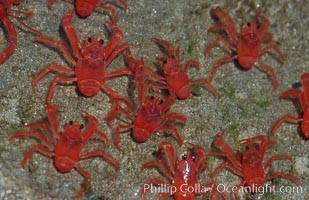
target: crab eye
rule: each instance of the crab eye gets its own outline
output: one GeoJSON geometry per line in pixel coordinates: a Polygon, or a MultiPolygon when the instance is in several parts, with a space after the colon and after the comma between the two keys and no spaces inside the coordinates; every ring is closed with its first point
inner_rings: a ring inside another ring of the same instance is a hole
{"type": "Polygon", "coordinates": [[[150,100],[154,100],[154,96],[152,96],[151,95],[150,100]]]}
{"type": "Polygon", "coordinates": [[[300,88],[302,86],[300,82],[296,82],[292,84],[292,88],[295,89],[300,88]]]}
{"type": "Polygon", "coordinates": [[[104,41],[103,39],[100,39],[99,42],[101,45],[105,42],[104,41]]]}
{"type": "Polygon", "coordinates": [[[82,123],[80,126],[80,129],[83,129],[84,127],[84,125],[82,123]]]}
{"type": "Polygon", "coordinates": [[[69,125],[72,125],[73,123],[73,121],[69,121],[69,125]]]}
{"type": "Polygon", "coordinates": [[[196,159],[196,156],[193,155],[191,156],[193,161],[197,160],[196,159]]]}
{"type": "Polygon", "coordinates": [[[162,104],[163,104],[163,100],[161,99],[159,103],[162,104]]]}
{"type": "Polygon", "coordinates": [[[157,151],[153,151],[152,154],[154,157],[158,157],[159,155],[157,151]]]}
{"type": "Polygon", "coordinates": [[[250,27],[251,23],[249,21],[247,24],[247,27],[250,27]]]}
{"type": "Polygon", "coordinates": [[[90,44],[92,40],[92,39],[90,36],[87,40],[90,44]]]}

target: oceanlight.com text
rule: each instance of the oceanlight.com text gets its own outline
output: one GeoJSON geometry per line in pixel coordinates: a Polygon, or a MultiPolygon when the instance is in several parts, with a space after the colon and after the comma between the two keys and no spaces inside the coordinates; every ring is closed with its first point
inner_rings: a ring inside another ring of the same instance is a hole
{"type": "Polygon", "coordinates": [[[255,193],[262,193],[260,194],[269,193],[276,193],[295,194],[299,194],[305,192],[305,188],[304,188],[300,186],[278,186],[267,184],[266,184],[263,186],[261,186],[253,185],[253,187],[249,187],[243,186],[239,187],[233,186],[226,186],[223,184],[218,184],[217,188],[216,188],[218,192],[235,192],[250,193],[254,192],[255,193]]]}

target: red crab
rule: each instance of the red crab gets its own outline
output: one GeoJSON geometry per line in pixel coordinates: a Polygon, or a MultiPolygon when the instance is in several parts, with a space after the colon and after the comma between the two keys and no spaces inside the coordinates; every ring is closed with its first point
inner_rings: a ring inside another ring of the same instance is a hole
{"type": "Polygon", "coordinates": [[[153,41],[160,45],[161,45],[167,49],[167,57],[161,57],[157,58],[162,64],[162,68],[163,74],[166,84],[170,91],[174,92],[179,99],[184,99],[188,98],[191,93],[191,85],[196,84],[204,84],[209,91],[215,96],[217,96],[216,89],[205,79],[201,78],[196,80],[190,81],[188,75],[188,71],[191,66],[199,68],[199,63],[191,59],[187,61],[184,70],[180,63],[180,51],[178,47],[175,51],[171,43],[167,41],[153,37],[153,41]]]}
{"type": "MultiPolygon", "coordinates": [[[[150,179],[143,187],[141,194],[141,198],[144,199],[145,194],[149,191],[150,187],[156,186],[166,188],[165,192],[161,192],[157,195],[157,199],[165,198],[171,196],[176,200],[193,200],[196,196],[201,195],[206,193],[210,193],[213,199],[217,199],[216,189],[219,187],[214,183],[208,183],[201,185],[197,188],[199,175],[206,169],[206,163],[204,159],[205,155],[205,151],[199,146],[188,143],[192,148],[188,148],[188,153],[183,155],[181,160],[176,156],[173,147],[170,143],[166,142],[162,142],[159,146],[157,154],[158,154],[159,158],[153,160],[145,163],[142,165],[141,170],[152,167],[158,167],[169,180],[170,184],[157,178],[150,179]],[[164,152],[166,159],[166,161],[163,156],[164,152]],[[191,189],[196,188],[193,190],[191,189]]],[[[219,193],[223,199],[227,199],[227,196],[223,193],[219,193]]]]}
{"type": "Polygon", "coordinates": [[[284,57],[276,45],[270,43],[272,39],[272,34],[268,32],[268,30],[270,23],[264,16],[257,12],[256,16],[260,19],[261,23],[260,27],[258,27],[257,23],[253,21],[241,26],[240,35],[237,34],[234,24],[230,17],[219,7],[211,9],[211,13],[218,17],[222,22],[222,24],[212,26],[208,30],[208,32],[225,31],[228,37],[220,36],[218,37],[205,47],[203,52],[205,57],[211,49],[216,45],[221,42],[223,43],[236,54],[232,55],[234,56],[224,57],[218,60],[212,69],[210,76],[211,81],[214,77],[215,73],[222,64],[237,60],[238,64],[244,69],[249,69],[257,63],[262,71],[266,71],[271,79],[275,90],[278,86],[278,82],[273,71],[272,67],[262,62],[259,57],[265,54],[270,50],[274,50],[274,52],[278,54],[278,59],[283,66],[284,61],[284,57]],[[262,48],[262,44],[268,42],[266,46],[262,48]]]}
{"type": "Polygon", "coordinates": [[[34,14],[30,11],[26,12],[18,10],[11,9],[11,4],[15,5],[19,5],[20,4],[20,0],[1,0],[0,3],[0,23],[4,26],[5,30],[8,34],[9,45],[6,48],[0,57],[0,64],[4,63],[12,54],[16,47],[17,41],[16,31],[15,30],[14,25],[10,19],[11,18],[15,19],[16,20],[25,27],[32,31],[36,33],[41,34],[42,33],[32,28],[23,22],[20,18],[13,15],[14,13],[21,14],[25,15],[27,17],[31,16],[34,14]]]}
{"type": "MultiPolygon", "coordinates": [[[[71,3],[74,3],[77,14],[81,17],[86,17],[90,16],[93,11],[97,9],[109,10],[111,12],[112,16],[112,20],[115,24],[117,21],[117,19],[114,8],[110,6],[106,5],[107,4],[115,4],[117,3],[111,2],[110,1],[102,2],[101,4],[100,0],[65,0],[71,3]]],[[[118,3],[117,5],[124,9],[125,10],[127,9],[127,5],[124,0],[118,0],[119,4],[118,3]]],[[[51,9],[51,7],[54,2],[54,0],[48,0],[48,9],[51,9]]]]}
{"type": "Polygon", "coordinates": [[[309,137],[309,73],[303,73],[301,77],[301,82],[303,89],[303,91],[298,89],[291,89],[286,91],[280,95],[280,98],[292,98],[297,97],[300,103],[300,104],[302,111],[302,117],[298,118],[288,114],[285,115],[280,118],[273,127],[271,131],[271,136],[274,137],[276,131],[281,125],[284,121],[295,122],[300,122],[301,124],[300,128],[304,138],[308,139],[309,137]]]}
{"type": "Polygon", "coordinates": [[[115,136],[115,146],[120,150],[120,129],[133,129],[132,134],[133,139],[137,142],[141,143],[146,141],[156,131],[161,130],[165,130],[172,131],[178,142],[180,146],[184,143],[183,142],[176,128],[172,125],[166,122],[178,120],[186,124],[186,117],[181,114],[173,112],[169,112],[170,107],[174,104],[176,100],[176,96],[172,94],[167,96],[162,99],[156,96],[148,96],[147,93],[149,89],[149,85],[156,86],[156,84],[148,83],[145,77],[144,69],[144,65],[142,59],[136,62],[136,66],[131,67],[135,69],[135,77],[136,85],[138,96],[138,110],[134,109],[129,103],[128,101],[123,101],[128,109],[125,109],[120,106],[117,107],[111,118],[105,119],[109,125],[111,121],[118,111],[119,111],[129,118],[133,123],[129,125],[122,125],[117,126],[115,136]]]}
{"type": "MultiPolygon", "coordinates": [[[[287,155],[276,155],[269,158],[265,164],[263,163],[264,159],[267,149],[271,147],[271,143],[268,142],[266,136],[262,135],[238,141],[238,144],[245,145],[246,149],[240,152],[235,155],[230,147],[223,140],[224,135],[226,131],[221,131],[223,132],[218,133],[214,140],[213,145],[221,152],[210,152],[209,155],[220,156],[224,157],[228,160],[221,164],[212,172],[211,177],[215,177],[219,172],[226,168],[243,179],[242,183],[236,186],[239,190],[240,187],[247,186],[249,190],[253,193],[257,192],[259,188],[264,186],[265,180],[271,180],[278,177],[284,178],[298,184],[298,179],[291,175],[281,172],[276,172],[269,175],[265,177],[265,173],[274,161],[279,160],[285,160],[292,161],[291,157],[287,155]]],[[[240,198],[235,190],[235,198],[238,199],[240,198]]]]}
{"type": "Polygon", "coordinates": [[[62,25],[65,32],[68,37],[73,52],[73,56],[63,42],[57,41],[43,37],[37,37],[33,40],[36,42],[41,42],[47,45],[59,48],[62,52],[67,60],[74,66],[74,69],[69,69],[60,65],[55,64],[51,64],[47,66],[38,74],[32,79],[32,88],[34,89],[37,83],[46,75],[51,72],[56,73],[57,74],[50,85],[46,98],[47,104],[51,104],[51,99],[57,84],[67,84],[76,83],[79,90],[84,96],[89,97],[93,96],[102,90],[113,98],[113,104],[118,102],[120,98],[117,91],[114,90],[105,85],[105,81],[108,79],[124,75],[132,75],[132,72],[126,69],[120,69],[107,73],[106,68],[113,60],[116,56],[128,48],[127,44],[118,45],[122,38],[122,31],[116,26],[110,22],[106,22],[113,32],[113,36],[108,44],[104,49],[102,46],[104,40],[98,40],[96,36],[88,39],[88,42],[84,40],[82,41],[81,48],[78,47],[78,39],[71,21],[74,11],[73,9],[63,16],[62,21],[62,25]]]}
{"type": "MultiPolygon", "coordinates": [[[[40,143],[35,144],[25,155],[21,163],[21,167],[24,168],[26,163],[35,152],[38,152],[43,155],[52,158],[54,162],[54,165],[59,172],[64,173],[70,172],[73,168],[86,178],[86,182],[90,182],[91,177],[90,174],[77,164],[78,161],[94,157],[100,157],[109,162],[118,172],[119,168],[119,164],[108,154],[102,150],[96,150],[85,154],[81,154],[81,150],[89,140],[94,133],[105,141],[107,141],[107,136],[103,133],[97,130],[98,122],[96,118],[85,112],[85,117],[89,122],[88,126],[83,130],[83,125],[76,122],[71,122],[68,124],[64,124],[62,132],[59,133],[56,116],[56,112],[60,107],[46,106],[45,110],[50,126],[44,122],[39,122],[26,124],[27,127],[36,128],[40,128],[45,131],[46,135],[40,130],[33,130],[13,133],[9,138],[9,140],[24,137],[29,137],[37,139],[40,143]]],[[[82,196],[86,188],[84,184],[76,196],[77,197],[82,196]]]]}

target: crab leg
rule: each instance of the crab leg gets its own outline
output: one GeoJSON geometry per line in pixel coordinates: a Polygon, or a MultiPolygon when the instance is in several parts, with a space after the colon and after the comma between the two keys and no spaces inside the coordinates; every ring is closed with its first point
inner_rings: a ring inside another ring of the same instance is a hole
{"type": "Polygon", "coordinates": [[[43,146],[40,144],[35,144],[37,145],[33,145],[31,149],[26,153],[21,163],[21,166],[24,170],[25,165],[33,154],[36,152],[38,152],[45,156],[49,157],[53,157],[54,155],[54,153],[48,150],[43,146]]]}
{"type": "Polygon", "coordinates": [[[188,71],[190,67],[194,67],[198,69],[200,68],[200,66],[199,62],[198,62],[194,60],[190,59],[191,60],[188,60],[186,64],[185,69],[184,69],[187,74],[188,72],[188,71]]]}
{"type": "Polygon", "coordinates": [[[152,72],[148,67],[145,67],[143,60],[144,59],[141,59],[136,62],[132,59],[131,61],[136,63],[128,63],[132,69],[133,67],[135,71],[135,86],[138,93],[138,104],[140,108],[143,106],[144,98],[146,96],[144,92],[145,91],[150,91],[148,90],[152,87],[155,87],[163,89],[167,89],[166,86],[161,85],[161,78],[165,79],[163,77],[155,75],[157,73],[152,72]],[[160,83],[157,83],[153,82],[145,84],[149,78],[149,77],[154,78],[156,82],[160,82],[160,83]],[[145,75],[147,74],[148,76],[145,75]]]}
{"type": "Polygon", "coordinates": [[[134,75],[132,71],[125,69],[119,69],[117,70],[116,70],[106,74],[105,77],[106,79],[107,77],[107,79],[116,77],[121,76],[127,75],[128,76],[132,76],[134,75]]]}
{"type": "Polygon", "coordinates": [[[232,45],[228,40],[221,36],[219,36],[206,46],[203,51],[204,56],[206,56],[210,50],[216,46],[217,44],[221,42],[231,49],[236,52],[237,51],[235,47],[235,46],[232,45]]]}
{"type": "Polygon", "coordinates": [[[59,75],[57,75],[53,80],[51,84],[50,85],[46,98],[46,101],[48,105],[51,105],[51,100],[54,93],[55,87],[56,87],[58,83],[65,84],[70,84],[74,82],[76,82],[77,79],[76,78],[72,78],[66,77],[59,75]]]}
{"type": "Polygon", "coordinates": [[[125,99],[120,97],[117,91],[114,90],[104,85],[101,85],[101,89],[106,93],[112,98],[112,104],[111,108],[109,112],[105,118],[105,119],[109,125],[111,122],[111,121],[114,117],[118,107],[119,101],[126,102],[126,100],[125,99]]]}
{"type": "Polygon", "coordinates": [[[264,170],[266,170],[271,166],[272,162],[279,160],[287,160],[291,162],[292,162],[292,158],[290,156],[286,155],[275,155],[277,156],[273,156],[270,158],[268,160],[264,166],[264,170]]]}
{"type": "Polygon", "coordinates": [[[291,89],[289,90],[288,90],[282,93],[279,98],[281,99],[284,98],[295,97],[299,97],[301,95],[302,91],[297,89],[291,89]]]}
{"type": "MultiPolygon", "coordinates": [[[[164,40],[157,38],[152,38],[153,41],[160,45],[165,47],[168,51],[168,55],[171,57],[175,56],[175,52],[173,47],[171,43],[170,43],[165,40],[164,40]]],[[[179,50],[178,51],[179,53],[179,50]]]]}
{"type": "MultiPolygon", "coordinates": [[[[168,167],[164,162],[162,159],[157,159],[150,161],[143,164],[141,168],[141,172],[142,171],[146,168],[148,168],[156,166],[170,179],[168,180],[173,180],[173,175],[174,173],[170,171],[168,167]]],[[[172,169],[171,165],[170,168],[171,169],[172,169]]],[[[173,162],[172,164],[174,164],[173,162]]]]}
{"type": "Polygon", "coordinates": [[[126,11],[127,9],[127,5],[124,0],[118,0],[121,8],[126,11]]]}
{"type": "MultiPolygon", "coordinates": [[[[42,34],[41,32],[31,27],[17,17],[12,15],[9,16],[13,18],[26,28],[30,30],[31,31],[35,32],[37,34],[42,34]]],[[[22,14],[28,17],[33,15],[33,12],[30,11],[26,12],[18,10],[11,10],[11,12],[16,12],[14,13],[22,14]]]]}
{"type": "Polygon", "coordinates": [[[102,5],[97,5],[96,8],[100,8],[104,10],[109,10],[111,13],[111,19],[113,23],[113,24],[117,24],[117,20],[118,22],[117,18],[114,8],[110,6],[102,5]]]}
{"type": "MultiPolygon", "coordinates": [[[[292,89],[288,90],[284,92],[280,95],[280,99],[283,98],[297,97],[300,103],[302,110],[304,110],[309,106],[307,102],[308,102],[307,99],[308,97],[309,99],[309,95],[307,98],[306,93],[307,92],[302,92],[301,90],[295,89],[292,89]]],[[[304,86],[303,87],[304,91],[309,91],[309,87],[307,88],[306,84],[303,83],[305,83],[302,79],[302,85],[306,85],[304,86]]]]}
{"type": "MultiPolygon", "coordinates": [[[[52,133],[49,128],[47,123],[43,122],[37,122],[33,123],[25,124],[27,127],[42,127],[47,134],[49,140],[54,144],[56,143],[55,139],[52,134],[52,133]]],[[[56,135],[57,137],[57,132],[56,135]]]]}
{"type": "Polygon", "coordinates": [[[131,116],[133,115],[128,112],[128,111],[121,107],[119,107],[119,111],[126,115],[131,121],[134,121],[135,120],[135,116],[137,115],[136,111],[134,111],[132,107],[130,106],[132,105],[127,104],[129,103],[125,101],[124,103],[126,103],[128,109],[132,112],[134,116],[131,116]]]}
{"type": "Polygon", "coordinates": [[[90,152],[80,156],[80,158],[81,160],[90,158],[91,157],[100,157],[102,158],[109,163],[114,167],[116,171],[119,171],[119,163],[114,160],[111,155],[108,154],[102,150],[95,150],[97,151],[90,152]]]}
{"type": "Polygon", "coordinates": [[[258,64],[259,64],[261,69],[267,72],[267,73],[271,79],[274,89],[275,90],[276,90],[278,86],[278,82],[274,72],[272,68],[268,65],[265,64],[258,59],[257,60],[258,64]]]}
{"type": "Polygon", "coordinates": [[[272,49],[278,54],[278,58],[281,64],[281,66],[283,65],[285,61],[284,62],[284,57],[283,55],[276,45],[272,44],[268,44],[267,46],[260,50],[259,55],[262,55],[269,51],[271,49],[272,49]]]}
{"type": "Polygon", "coordinates": [[[241,177],[243,177],[241,170],[242,169],[237,169],[235,166],[230,163],[231,162],[225,161],[227,162],[222,163],[211,173],[211,177],[214,177],[221,171],[225,168],[229,169],[232,172],[237,175],[241,177]]]}
{"type": "Polygon", "coordinates": [[[144,63],[143,59],[137,60],[139,61],[134,61],[132,57],[130,57],[129,60],[126,60],[131,68],[134,68],[135,72],[134,78],[135,82],[135,86],[138,93],[138,104],[140,108],[143,106],[144,98],[146,96],[143,92],[148,91],[151,87],[155,87],[163,89],[168,89],[166,88],[168,87],[161,85],[166,83],[163,81],[163,77],[157,74],[150,69],[144,65],[144,63]],[[151,78],[153,79],[157,82],[153,82],[149,83],[146,81],[151,78]],[[147,82],[147,84],[144,83],[147,82]]]}
{"type": "MultiPolygon", "coordinates": [[[[224,135],[226,130],[223,130],[217,134],[213,143],[214,146],[222,152],[220,152],[218,153],[224,156],[236,167],[234,168],[241,169],[241,164],[236,158],[230,146],[227,145],[223,140],[224,135]]],[[[214,155],[218,152],[212,152],[208,154],[210,155],[214,155]]]]}
{"type": "Polygon", "coordinates": [[[162,104],[162,112],[164,113],[175,103],[176,99],[177,98],[175,94],[170,94],[162,104]]]}
{"type": "Polygon", "coordinates": [[[272,34],[269,32],[265,32],[262,37],[261,40],[263,43],[267,42],[272,41],[272,34]]]}
{"type": "MultiPolygon", "coordinates": [[[[176,160],[175,153],[173,147],[170,143],[166,142],[161,142],[158,149],[158,154],[161,155],[163,150],[163,152],[164,152],[167,158],[167,162],[170,169],[171,174],[168,174],[172,176],[167,176],[171,179],[173,174],[175,174],[174,163],[175,165],[176,160]]],[[[167,171],[167,170],[168,169],[164,170],[167,171]]]]}
{"type": "Polygon", "coordinates": [[[48,0],[48,6],[47,4],[48,9],[51,9],[52,5],[54,2],[54,0],[48,0]]]}
{"type": "Polygon", "coordinates": [[[201,78],[196,80],[191,81],[191,84],[203,84],[207,89],[207,90],[211,92],[214,96],[215,97],[218,95],[216,90],[212,84],[205,79],[201,78]]]}
{"type": "Polygon", "coordinates": [[[203,170],[204,171],[206,167],[206,163],[204,162],[203,164],[202,161],[204,160],[205,156],[205,152],[200,146],[187,142],[184,143],[187,144],[191,146],[192,147],[193,147],[195,153],[196,151],[195,162],[196,166],[198,166],[198,173],[196,174],[200,174],[203,170]]]}
{"type": "Polygon", "coordinates": [[[51,64],[46,67],[38,74],[32,79],[31,84],[33,90],[36,90],[34,89],[38,82],[45,76],[49,73],[52,72],[58,72],[63,73],[69,76],[75,74],[73,70],[69,69],[66,68],[60,65],[52,64],[51,64]]]}
{"type": "Polygon", "coordinates": [[[255,142],[260,141],[260,151],[259,151],[261,155],[265,155],[265,153],[267,149],[267,140],[266,136],[262,135],[260,135],[258,136],[246,139],[239,140],[238,143],[243,145],[247,144],[251,144],[255,142]]]}
{"type": "MultiPolygon", "coordinates": [[[[112,22],[108,21],[106,21],[106,23],[112,31],[113,33],[113,35],[108,44],[106,48],[105,49],[106,55],[108,59],[106,60],[112,60],[115,55],[114,56],[110,55],[115,51],[115,49],[118,45],[122,39],[123,35],[122,31],[114,24],[112,22]],[[110,58],[111,57],[113,58],[110,58]]],[[[118,54],[117,52],[116,54],[118,54]]],[[[127,44],[126,45],[127,47],[127,44]]]]}
{"type": "Polygon", "coordinates": [[[219,59],[214,66],[211,71],[210,77],[209,78],[210,82],[213,80],[214,76],[216,73],[218,69],[222,64],[230,62],[233,60],[237,59],[238,56],[236,54],[235,56],[227,57],[219,59]]]}
{"type": "Polygon", "coordinates": [[[4,63],[12,54],[16,47],[17,42],[16,33],[13,23],[6,17],[4,17],[1,21],[6,29],[8,33],[9,37],[9,44],[8,46],[1,55],[0,58],[0,64],[4,63]]]}
{"type": "MultiPolygon", "coordinates": [[[[114,49],[115,50],[110,53],[112,54],[106,54],[109,55],[105,63],[106,67],[107,66],[111,63],[113,59],[123,51],[128,49],[129,48],[128,44],[124,44],[120,46],[114,49]]],[[[110,43],[112,42],[111,40],[110,43]]]]}
{"type": "Polygon", "coordinates": [[[78,198],[82,196],[87,188],[88,188],[90,183],[91,177],[89,173],[81,167],[80,166],[76,164],[74,167],[74,169],[78,172],[84,177],[85,177],[85,181],[84,184],[82,184],[80,191],[73,197],[78,198]]]}
{"type": "Polygon", "coordinates": [[[12,0],[8,1],[10,2],[14,5],[19,5],[21,1],[22,0],[12,0]]]}
{"type": "MultiPolygon", "coordinates": [[[[232,20],[220,7],[216,7],[216,8],[211,9],[211,13],[215,15],[217,17],[222,21],[223,25],[219,25],[220,29],[225,30],[232,40],[236,43],[238,40],[238,36],[236,31],[234,27],[236,27],[235,26],[232,20]]],[[[216,25],[211,27],[208,30],[208,32],[212,32],[213,30],[217,30],[217,26],[216,25]]]]}
{"type": "MultiPolygon", "coordinates": [[[[56,111],[60,110],[58,109],[65,107],[63,106],[54,106],[49,105],[45,106],[45,111],[48,119],[53,130],[55,134],[57,139],[59,139],[60,135],[59,133],[57,120],[56,115],[56,111]]],[[[46,130],[49,130],[47,126],[46,130]]],[[[50,135],[52,134],[50,133],[49,133],[50,135]]],[[[51,135],[50,137],[52,137],[51,135]]],[[[47,132],[48,134],[48,131],[47,132]]]]}
{"type": "Polygon", "coordinates": [[[305,73],[301,75],[302,86],[304,91],[304,102],[306,102],[306,104],[305,103],[302,104],[302,108],[307,108],[309,107],[309,73],[305,73]],[[304,106],[306,105],[306,107],[304,106]]]}
{"type": "Polygon", "coordinates": [[[168,113],[164,118],[163,123],[166,123],[168,121],[178,120],[182,122],[184,125],[187,121],[187,118],[183,115],[178,113],[172,112],[168,113]]]}
{"type": "Polygon", "coordinates": [[[281,125],[282,123],[286,121],[296,123],[300,121],[304,121],[303,120],[302,118],[298,118],[293,116],[289,114],[287,114],[283,116],[276,122],[276,124],[272,127],[271,132],[271,137],[274,137],[277,130],[281,125]]]}
{"type": "Polygon", "coordinates": [[[16,132],[9,137],[8,139],[10,142],[10,140],[22,137],[29,137],[37,139],[40,141],[42,141],[48,148],[52,148],[53,147],[50,143],[44,136],[41,132],[37,131],[30,131],[26,132],[16,132]]]}
{"type": "Polygon", "coordinates": [[[110,114],[108,118],[106,116],[105,121],[107,122],[108,126],[111,126],[111,122],[115,117],[118,111],[119,112],[120,112],[127,116],[132,121],[134,121],[135,117],[137,113],[135,111],[126,99],[123,99],[123,102],[127,107],[129,111],[128,111],[123,108],[117,104],[111,105],[117,108],[111,108],[112,111],[113,109],[113,113],[110,114]],[[131,114],[130,115],[129,110],[132,113],[134,114],[131,114]],[[132,116],[133,115],[135,116],[132,116]]]}
{"type": "Polygon", "coordinates": [[[158,130],[162,130],[165,131],[163,130],[170,131],[171,131],[174,136],[176,139],[180,147],[181,146],[183,145],[183,141],[179,133],[178,134],[178,130],[173,126],[171,125],[167,125],[163,127],[158,130]]]}
{"type": "Polygon", "coordinates": [[[291,181],[298,185],[299,183],[298,177],[297,179],[295,176],[294,176],[281,172],[276,172],[278,173],[273,173],[265,178],[267,179],[265,180],[271,180],[275,178],[279,177],[290,180],[291,181]]]}
{"type": "Polygon", "coordinates": [[[93,134],[94,133],[96,133],[98,136],[106,141],[107,141],[107,136],[103,133],[97,130],[96,129],[98,125],[98,120],[93,116],[84,111],[83,110],[85,117],[85,118],[89,120],[89,123],[86,129],[83,134],[84,136],[84,143],[86,144],[90,138],[93,134]]]}
{"type": "MultiPolygon", "coordinates": [[[[133,59],[130,49],[127,49],[127,55],[125,56],[124,57],[125,62],[129,65],[129,67],[137,71],[140,66],[142,66],[143,70],[147,75],[155,80],[158,80],[163,81],[164,79],[164,77],[158,74],[148,67],[145,66],[142,57],[141,59],[137,61],[133,59]]],[[[139,73],[138,73],[136,74],[141,74],[139,73]]],[[[137,80],[136,77],[135,80],[137,80]]]]}
{"type": "Polygon", "coordinates": [[[256,16],[261,20],[261,24],[262,24],[257,33],[260,39],[261,38],[262,38],[265,33],[267,33],[268,27],[269,29],[270,24],[269,20],[262,15],[258,12],[257,11],[256,16]]]}
{"type": "MultiPolygon", "coordinates": [[[[145,68],[143,59],[139,59],[141,60],[137,61],[134,67],[135,67],[135,86],[138,93],[138,104],[140,108],[142,108],[144,100],[143,99],[145,95],[143,94],[144,90],[145,84],[144,84],[146,80],[144,70],[145,68]]],[[[148,83],[147,88],[149,85],[148,83]]],[[[148,92],[148,89],[147,90],[148,92]]]]}
{"type": "Polygon", "coordinates": [[[120,129],[130,129],[134,128],[134,127],[133,123],[132,125],[118,125],[115,132],[115,139],[114,143],[117,149],[121,150],[120,143],[120,129]]]}
{"type": "Polygon", "coordinates": [[[33,42],[39,42],[44,43],[48,45],[51,45],[52,47],[56,47],[60,49],[64,55],[65,58],[74,66],[76,66],[76,62],[74,58],[72,56],[70,52],[62,42],[55,40],[47,38],[41,36],[37,36],[39,37],[34,38],[33,42]]]}
{"type": "Polygon", "coordinates": [[[78,44],[78,40],[77,35],[72,24],[72,17],[74,13],[74,9],[71,9],[69,12],[63,15],[61,24],[68,38],[74,54],[77,58],[80,58],[80,54],[78,44]]]}

